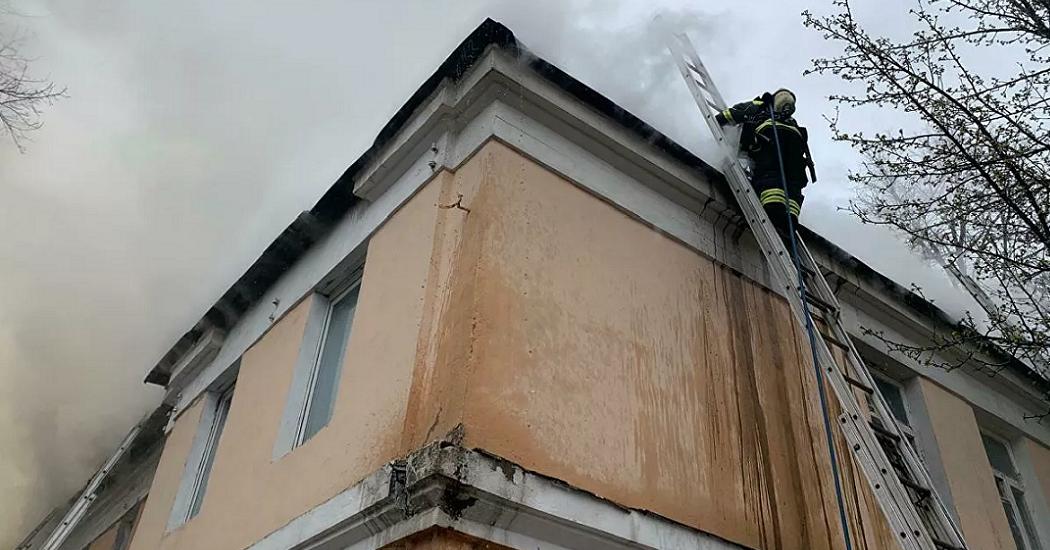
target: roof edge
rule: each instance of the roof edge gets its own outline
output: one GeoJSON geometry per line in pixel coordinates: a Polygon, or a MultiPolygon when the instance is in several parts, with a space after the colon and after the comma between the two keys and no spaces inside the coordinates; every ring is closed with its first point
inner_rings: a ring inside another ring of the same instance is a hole
{"type": "Polygon", "coordinates": [[[348,210],[363,199],[353,194],[355,178],[372,163],[446,79],[456,81],[478,62],[489,48],[497,47],[520,59],[524,59],[532,70],[582,102],[651,143],[688,167],[699,170],[716,185],[725,185],[725,177],[713,167],[611,100],[552,64],[529,52],[508,27],[490,18],[486,19],[468,35],[381,128],[370,147],[350,165],[309,211],[304,212],[278,235],[274,240],[189,331],[179,338],[146,375],[144,382],[165,386],[171,381],[172,369],[182,355],[194,346],[195,342],[210,329],[230,330],[237,321],[277,280],[287,267],[298,261],[310,246],[327,234],[348,210]]]}
{"type": "MultiPolygon", "coordinates": [[[[800,225],[799,231],[807,244],[813,244],[822,249],[832,258],[844,264],[851,270],[876,285],[882,287],[891,294],[900,296],[902,303],[916,313],[953,330],[964,329],[958,320],[930,301],[886,276],[826,238],[812,230],[800,225]]],[[[1003,359],[1007,368],[1012,372],[1030,383],[1046,396],[1050,397],[1050,381],[992,342],[988,340],[989,349],[1003,359]]]]}
{"type": "MultiPolygon", "coordinates": [[[[260,299],[289,267],[301,258],[309,247],[328,234],[339,220],[362,199],[353,193],[355,179],[374,161],[446,79],[457,81],[481,59],[489,48],[497,47],[524,61],[529,68],[564,91],[653,145],[687,167],[699,171],[715,185],[723,188],[728,196],[732,196],[724,175],[711,165],[602,94],[531,52],[521,43],[509,28],[491,18],[487,18],[467,36],[379,130],[371,146],[345,170],[309,211],[305,211],[280,233],[277,237],[189,331],[180,338],[147,374],[144,382],[167,386],[170,381],[171,369],[208,329],[215,328],[228,331],[244,313],[260,299]]],[[[936,305],[887,277],[826,238],[800,225],[800,231],[808,242],[816,245],[869,280],[884,287],[913,311],[947,327],[958,328],[959,323],[936,305]]],[[[1002,357],[1010,358],[1010,368],[1050,396],[1050,382],[1001,349],[1002,357]]],[[[739,205],[730,200],[731,207],[739,209],[739,205]]]]}

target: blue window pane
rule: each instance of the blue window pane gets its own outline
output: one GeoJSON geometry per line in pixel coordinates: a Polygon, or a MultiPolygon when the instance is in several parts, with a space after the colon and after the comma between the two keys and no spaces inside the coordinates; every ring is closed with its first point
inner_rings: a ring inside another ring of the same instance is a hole
{"type": "Polygon", "coordinates": [[[309,439],[328,423],[331,417],[346,347],[352,324],[358,296],[358,289],[355,288],[332,304],[314,379],[305,420],[302,441],[309,439]]]}

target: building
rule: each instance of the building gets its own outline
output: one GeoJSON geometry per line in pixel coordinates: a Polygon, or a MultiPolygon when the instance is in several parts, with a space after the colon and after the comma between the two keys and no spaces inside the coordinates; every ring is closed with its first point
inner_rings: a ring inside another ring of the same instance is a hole
{"type": "MultiPolygon", "coordinates": [[[[62,548],[74,549],[611,548],[842,548],[820,415],[804,337],[770,275],[718,172],[587,86],[528,52],[503,25],[487,20],[466,39],[383,128],[373,144],[310,210],[296,219],[150,372],[146,382],[166,386],[164,403],[142,429],[62,548]]],[[[973,549],[1041,548],[1050,545],[1050,425],[1026,418],[1046,412],[1048,383],[1013,362],[994,378],[971,369],[931,370],[891,354],[860,327],[880,330],[899,341],[921,343],[952,324],[943,313],[813,233],[806,238],[835,285],[856,341],[917,445],[973,549]]],[[[855,548],[891,548],[892,540],[860,474],[844,459],[844,481],[855,548]]],[[[18,548],[38,549],[65,511],[60,509],[18,548]]]]}

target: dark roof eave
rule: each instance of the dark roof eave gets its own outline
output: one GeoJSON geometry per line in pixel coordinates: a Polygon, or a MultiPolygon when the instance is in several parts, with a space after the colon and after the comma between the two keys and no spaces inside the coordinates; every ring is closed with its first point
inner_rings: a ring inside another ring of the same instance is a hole
{"type": "Polygon", "coordinates": [[[458,80],[479,60],[490,47],[498,47],[519,58],[527,58],[527,64],[538,74],[581,101],[663,150],[680,162],[700,171],[714,182],[725,182],[721,173],[629,112],[560,69],[527,51],[507,27],[491,19],[487,19],[472,32],[459,45],[380,130],[370,148],[345,171],[309,211],[303,213],[276,238],[246,271],[205,314],[197,324],[177,341],[145,378],[146,383],[165,385],[170,381],[171,369],[185,351],[209,328],[229,329],[277,280],[286,269],[300,258],[309,246],[328,233],[341,218],[360,200],[353,192],[354,178],[379,155],[383,149],[404,127],[412,116],[441,85],[444,80],[458,80]]]}
{"type": "MultiPolygon", "coordinates": [[[[354,180],[404,127],[414,114],[441,85],[444,80],[458,80],[492,47],[498,47],[525,61],[532,70],[564,91],[663,151],[682,164],[698,171],[732,197],[724,175],[706,162],[600,93],[527,50],[507,27],[491,19],[486,19],[466,37],[439,67],[410,97],[379,132],[373,143],[336,181],[309,211],[304,212],[283,231],[189,332],[185,333],[147,376],[144,382],[165,385],[170,381],[170,369],[179,358],[208,328],[216,327],[226,331],[274,284],[286,269],[298,261],[310,246],[331,231],[335,224],[361,199],[353,194],[354,180]]],[[[913,292],[894,282],[825,238],[803,227],[802,231],[807,242],[817,243],[863,276],[884,286],[917,312],[952,327],[959,326],[946,313],[913,292]]],[[[1017,364],[1010,368],[1034,383],[1042,391],[1050,393],[1050,382],[1015,360],[1017,364]]]]}
{"type": "MultiPolygon", "coordinates": [[[[904,304],[917,313],[930,319],[946,328],[953,329],[963,328],[957,320],[931,302],[879,272],[829,240],[804,226],[800,226],[799,231],[806,243],[820,247],[836,261],[843,264],[851,272],[884,289],[892,296],[899,296],[904,304]]],[[[1043,394],[1050,396],[1050,381],[993,343],[988,341],[989,349],[1003,360],[1010,371],[1031,383],[1043,394]]]]}

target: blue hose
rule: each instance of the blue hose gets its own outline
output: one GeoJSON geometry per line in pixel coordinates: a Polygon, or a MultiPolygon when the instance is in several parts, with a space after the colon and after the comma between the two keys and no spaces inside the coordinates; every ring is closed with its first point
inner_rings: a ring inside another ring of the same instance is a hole
{"type": "Polygon", "coordinates": [[[820,402],[832,469],[834,485],[846,550],[852,550],[852,546],[840,477],[840,473],[829,414],[823,374],[819,365],[817,347],[814,325],[806,299],[806,288],[797,245],[794,224],[790,212],[790,202],[791,196],[788,188],[774,110],[773,101],[768,101],[768,107],[777,155],[782,186],[785,196],[785,209],[787,217],[787,224],[792,255],[798,276],[798,284],[806,325],[817,383],[820,402]]]}

